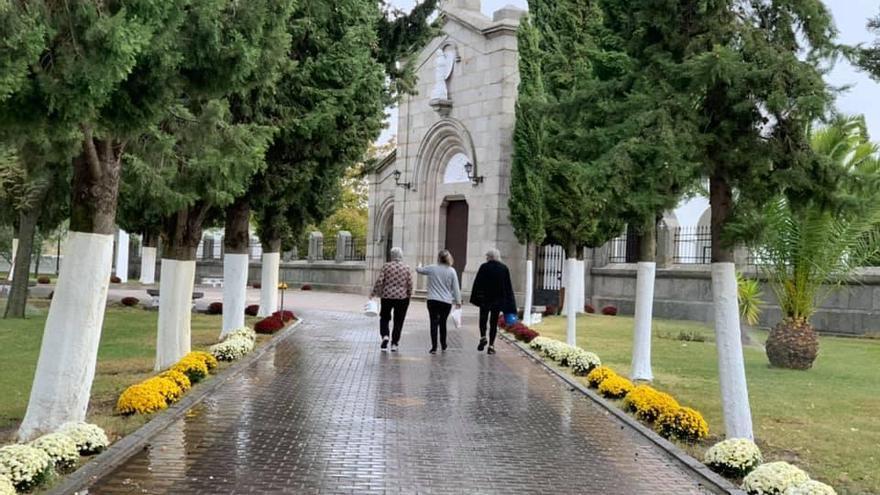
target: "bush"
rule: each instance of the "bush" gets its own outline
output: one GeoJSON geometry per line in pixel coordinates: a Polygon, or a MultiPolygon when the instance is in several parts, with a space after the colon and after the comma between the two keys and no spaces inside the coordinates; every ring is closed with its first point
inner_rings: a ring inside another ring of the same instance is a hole
{"type": "Polygon", "coordinates": [[[594,314],[596,311],[594,306],[590,304],[587,304],[585,307],[585,312],[589,314],[594,314]]]}
{"type": "Polygon", "coordinates": [[[44,275],[37,277],[37,283],[40,284],[50,284],[50,281],[51,283],[50,277],[44,275]]]}
{"type": "Polygon", "coordinates": [[[809,482],[809,476],[802,470],[786,462],[778,461],[760,465],[744,478],[742,488],[750,495],[783,495],[790,489],[795,489],[799,485],[809,482]]]}
{"type": "Polygon", "coordinates": [[[681,407],[673,411],[663,414],[657,418],[655,425],[655,429],[662,437],[673,439],[677,439],[686,442],[692,443],[706,437],[709,433],[708,424],[700,413],[693,409],[686,407],[681,407]]]}
{"type": "Polygon", "coordinates": [[[279,318],[286,322],[294,320],[296,318],[294,312],[287,310],[282,311],[277,311],[272,314],[272,317],[279,318]]]}
{"type": "Polygon", "coordinates": [[[14,485],[12,483],[6,476],[0,474],[0,495],[18,495],[14,485]]]}
{"type": "Polygon", "coordinates": [[[615,316],[618,314],[618,310],[616,307],[612,306],[609,305],[602,308],[602,314],[608,316],[615,316]]]}
{"type": "Polygon", "coordinates": [[[715,444],[705,453],[704,462],[710,469],[726,477],[739,479],[744,477],[764,462],[761,451],[755,443],[747,439],[735,438],[722,441],[715,444]]]}
{"type": "Polygon", "coordinates": [[[117,284],[121,283],[121,279],[117,276],[114,275],[110,277],[110,282],[114,284],[117,284]]]}
{"type": "Polygon", "coordinates": [[[617,375],[612,369],[606,366],[599,366],[591,371],[587,376],[587,380],[588,384],[591,388],[597,388],[607,379],[617,375]]]}
{"type": "Polygon", "coordinates": [[[132,307],[137,306],[140,302],[138,298],[127,296],[128,297],[124,297],[121,299],[121,303],[123,306],[132,307]]]}
{"type": "Polygon", "coordinates": [[[245,308],[245,315],[254,317],[258,315],[260,305],[250,305],[245,308]]]}
{"type": "Polygon", "coordinates": [[[255,282],[250,286],[255,289],[261,289],[261,283],[259,282],[255,282]]]}
{"type": "Polygon", "coordinates": [[[608,378],[602,381],[598,388],[599,393],[606,398],[615,399],[619,399],[624,397],[633,390],[634,387],[631,381],[621,376],[615,375],[608,378]]]}
{"type": "Polygon", "coordinates": [[[61,427],[60,432],[68,436],[74,440],[81,455],[88,456],[102,452],[109,445],[109,441],[104,431],[96,425],[87,423],[69,423],[61,427]]]}
{"type": "Polygon", "coordinates": [[[552,305],[546,305],[543,314],[543,316],[547,317],[550,316],[554,316],[558,314],[558,307],[555,305],[550,304],[552,305]]]}
{"type": "Polygon", "coordinates": [[[176,384],[182,393],[184,393],[191,389],[192,385],[188,377],[183,373],[179,371],[173,370],[169,370],[157,375],[160,377],[170,380],[176,384]]]}
{"type": "Polygon", "coordinates": [[[51,433],[38,438],[29,444],[31,446],[41,450],[47,454],[58,472],[65,473],[72,471],[80,457],[76,444],[73,439],[66,435],[61,433],[51,433]]]}
{"type": "Polygon", "coordinates": [[[210,303],[206,309],[206,314],[211,315],[218,315],[222,314],[223,310],[223,303],[215,301],[215,302],[210,303]]]}
{"type": "Polygon", "coordinates": [[[680,406],[672,396],[666,393],[660,392],[653,388],[647,385],[637,385],[624,399],[624,408],[635,415],[640,420],[651,423],[664,414],[668,414],[677,410],[680,406]]]}
{"type": "Polygon", "coordinates": [[[174,365],[171,369],[185,374],[193,384],[197,383],[204,379],[208,374],[208,367],[202,359],[189,355],[187,355],[174,365]]]}
{"type": "Polygon", "coordinates": [[[304,284],[303,286],[302,284],[301,290],[306,291],[310,291],[312,290],[312,286],[309,284],[304,284]]]}
{"type": "Polygon", "coordinates": [[[257,322],[254,327],[256,333],[263,334],[273,334],[281,330],[285,325],[281,318],[274,316],[270,316],[257,322]]]}
{"type": "Polygon", "coordinates": [[[554,340],[546,337],[538,336],[529,343],[530,347],[540,352],[543,352],[544,347],[550,343],[555,341],[554,340]]]}
{"type": "Polygon", "coordinates": [[[159,391],[169,405],[178,401],[184,392],[176,382],[176,381],[170,378],[160,376],[156,376],[145,380],[141,384],[154,388],[159,391]]]}
{"type": "Polygon", "coordinates": [[[219,364],[216,358],[211,354],[207,352],[201,351],[191,351],[186,357],[200,360],[204,362],[209,372],[215,370],[219,364]]]}
{"type": "Polygon", "coordinates": [[[0,476],[6,476],[18,491],[27,492],[44,483],[50,475],[53,464],[49,456],[42,450],[31,446],[19,444],[0,447],[0,476]]]}
{"type": "Polygon", "coordinates": [[[238,334],[229,337],[220,343],[211,346],[210,351],[218,360],[225,361],[232,361],[240,359],[253,350],[254,346],[254,341],[243,334],[238,334]]]}
{"type": "Polygon", "coordinates": [[[571,359],[570,367],[575,374],[581,376],[588,375],[594,369],[602,365],[599,356],[594,353],[581,350],[571,359]]]}
{"type": "Polygon", "coordinates": [[[133,385],[124,390],[120,396],[117,402],[116,408],[119,413],[127,415],[134,414],[147,414],[156,412],[167,408],[168,400],[162,391],[167,388],[169,383],[175,385],[170,379],[160,378],[161,382],[157,380],[153,382],[149,380],[133,385]]]}
{"type": "Polygon", "coordinates": [[[529,343],[539,336],[539,333],[531,329],[526,327],[526,328],[516,335],[516,338],[522,342],[529,343]]]}
{"type": "Polygon", "coordinates": [[[789,488],[783,493],[786,495],[836,495],[836,491],[829,485],[814,480],[810,480],[789,488]]]}

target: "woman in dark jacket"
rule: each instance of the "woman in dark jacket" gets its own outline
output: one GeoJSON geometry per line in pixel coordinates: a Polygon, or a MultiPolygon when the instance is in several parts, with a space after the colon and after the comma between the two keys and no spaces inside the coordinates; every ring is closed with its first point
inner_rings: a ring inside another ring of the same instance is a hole
{"type": "Polygon", "coordinates": [[[516,313],[517,308],[511,281],[509,270],[500,260],[499,250],[492,248],[486,254],[487,261],[479,269],[472,288],[470,302],[480,308],[479,325],[481,339],[477,351],[482,351],[487,345],[486,333],[487,327],[487,318],[490,331],[488,343],[488,354],[495,354],[494,343],[497,333],[498,318],[500,314],[516,313]]]}

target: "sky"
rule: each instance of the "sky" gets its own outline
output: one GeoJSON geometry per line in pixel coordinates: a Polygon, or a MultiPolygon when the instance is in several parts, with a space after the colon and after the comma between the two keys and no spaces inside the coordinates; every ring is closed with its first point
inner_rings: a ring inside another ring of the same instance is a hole
{"type": "MultiPolygon", "coordinates": [[[[863,73],[857,71],[844,61],[839,61],[828,78],[829,83],[837,87],[852,86],[849,90],[838,97],[838,109],[847,114],[865,114],[869,131],[875,141],[880,141],[880,83],[875,82],[863,73]]],[[[830,8],[840,35],[840,41],[850,44],[871,42],[874,38],[866,29],[867,18],[877,15],[880,10],[880,0],[825,0],[826,5],[830,8]]],[[[507,5],[511,5],[525,9],[527,4],[525,0],[482,0],[482,11],[489,16],[495,11],[507,5]]],[[[397,112],[392,110],[392,115],[389,119],[389,127],[379,139],[383,143],[396,134],[397,112]]],[[[407,10],[413,7],[415,0],[390,0],[395,6],[407,10]]]]}

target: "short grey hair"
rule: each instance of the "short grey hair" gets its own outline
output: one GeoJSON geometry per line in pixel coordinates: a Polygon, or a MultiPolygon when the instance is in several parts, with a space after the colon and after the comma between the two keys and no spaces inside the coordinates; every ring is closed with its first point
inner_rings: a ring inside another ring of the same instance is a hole
{"type": "Polygon", "coordinates": [[[401,261],[403,258],[403,252],[401,248],[399,247],[393,247],[390,251],[389,256],[392,261],[401,261]]]}
{"type": "Polygon", "coordinates": [[[500,261],[501,255],[500,251],[499,250],[495,248],[490,248],[486,253],[486,257],[490,260],[500,261]]]}

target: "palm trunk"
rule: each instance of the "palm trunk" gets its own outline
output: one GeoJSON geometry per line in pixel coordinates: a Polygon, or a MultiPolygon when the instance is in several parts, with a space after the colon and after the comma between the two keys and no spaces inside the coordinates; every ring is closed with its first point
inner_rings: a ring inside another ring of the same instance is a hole
{"type": "Polygon", "coordinates": [[[631,376],[633,380],[653,381],[651,365],[652,316],[656,267],[656,224],[654,214],[645,220],[640,239],[639,261],[637,271],[637,282],[635,308],[633,346],[631,376]]]}
{"type": "Polygon", "coordinates": [[[723,413],[727,438],[753,438],[753,433],[742,347],[740,339],[740,325],[733,249],[722,241],[725,227],[731,216],[733,203],[731,187],[724,177],[714,176],[710,178],[710,191],[712,242],[712,280],[715,323],[716,345],[719,364],[719,378],[723,413]]]}
{"type": "Polygon", "coordinates": [[[13,274],[10,292],[3,318],[25,318],[29,281],[29,272],[36,230],[36,226],[40,213],[40,209],[36,207],[29,210],[21,212],[19,216],[19,243],[13,266],[12,274],[13,274]]]}
{"type": "Polygon", "coordinates": [[[224,271],[223,308],[223,322],[221,332],[221,338],[232,331],[245,326],[244,313],[246,305],[249,261],[249,230],[250,210],[248,198],[241,197],[226,209],[225,238],[225,250],[223,267],[224,271]]]}
{"type": "Polygon", "coordinates": [[[19,440],[25,441],[59,429],[65,422],[84,421],[95,371],[97,355],[106,304],[113,253],[113,235],[121,162],[122,147],[118,142],[93,138],[90,129],[84,127],[83,152],[73,162],[70,232],[64,250],[66,262],[62,264],[48,315],[27,411],[18,433],[19,440]]]}

